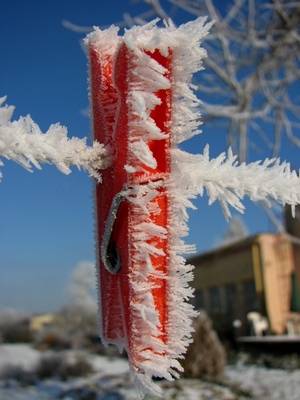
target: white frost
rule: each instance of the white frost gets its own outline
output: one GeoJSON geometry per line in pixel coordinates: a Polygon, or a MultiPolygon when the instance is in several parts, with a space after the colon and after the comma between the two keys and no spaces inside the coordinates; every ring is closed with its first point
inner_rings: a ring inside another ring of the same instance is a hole
{"type": "MultiPolygon", "coordinates": [[[[76,166],[81,169],[88,171],[90,175],[100,179],[99,170],[107,167],[111,162],[110,150],[98,142],[94,142],[92,147],[87,146],[86,142],[86,138],[80,139],[76,137],[68,138],[67,133],[67,129],[59,124],[55,124],[51,125],[46,133],[42,133],[38,125],[32,120],[30,116],[22,117],[16,121],[10,122],[13,113],[14,107],[10,106],[2,106],[6,98],[2,97],[0,100],[0,157],[15,161],[28,170],[32,172],[32,165],[41,170],[41,163],[47,163],[54,164],[62,173],[69,174],[71,171],[70,166],[76,166]]],[[[0,158],[0,166],[4,165],[0,158]]],[[[2,176],[0,172],[0,181],[2,176]]]]}

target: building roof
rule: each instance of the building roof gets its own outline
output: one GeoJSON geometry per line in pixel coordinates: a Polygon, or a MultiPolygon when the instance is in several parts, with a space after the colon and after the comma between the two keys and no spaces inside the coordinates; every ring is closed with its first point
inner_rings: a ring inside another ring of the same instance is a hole
{"type": "Polygon", "coordinates": [[[255,243],[262,243],[265,239],[277,237],[286,238],[286,236],[282,234],[278,233],[269,233],[263,232],[258,234],[244,238],[240,240],[235,240],[230,243],[225,244],[212,249],[206,252],[200,253],[192,257],[188,258],[188,263],[193,264],[197,264],[200,260],[211,259],[209,258],[219,257],[229,253],[233,253],[238,252],[252,246],[255,243]]]}

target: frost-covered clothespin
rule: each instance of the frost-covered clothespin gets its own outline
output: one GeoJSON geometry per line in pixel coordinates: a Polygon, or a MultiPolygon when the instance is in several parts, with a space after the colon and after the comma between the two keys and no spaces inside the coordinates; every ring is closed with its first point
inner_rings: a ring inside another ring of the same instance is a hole
{"type": "Polygon", "coordinates": [[[153,375],[171,380],[182,369],[178,360],[186,350],[191,336],[191,317],[196,314],[187,299],[193,294],[187,283],[192,279],[192,267],[186,264],[181,254],[190,252],[191,248],[183,244],[181,237],[187,233],[185,208],[188,204],[187,183],[181,174],[178,165],[181,155],[176,145],[196,133],[199,115],[195,111],[198,101],[189,88],[191,74],[199,70],[201,59],[205,53],[199,46],[200,39],[207,33],[208,27],[203,27],[204,18],[176,29],[171,23],[164,28],[157,27],[155,21],[145,26],[133,28],[120,37],[117,28],[113,27],[105,31],[96,30],[87,37],[90,54],[90,78],[94,139],[110,147],[114,156],[112,166],[102,172],[102,182],[96,186],[97,250],[99,273],[99,301],[101,337],[104,344],[116,344],[120,350],[126,348],[131,368],[135,374],[135,383],[141,395],[149,391],[159,394],[159,389],[152,381],[153,375]]]}

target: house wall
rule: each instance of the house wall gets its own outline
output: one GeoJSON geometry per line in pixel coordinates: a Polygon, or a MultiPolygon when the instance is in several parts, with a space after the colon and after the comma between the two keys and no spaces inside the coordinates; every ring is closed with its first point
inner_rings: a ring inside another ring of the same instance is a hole
{"type": "Polygon", "coordinates": [[[259,239],[262,262],[262,270],[265,294],[266,309],[270,327],[273,333],[282,334],[286,332],[286,324],[289,313],[290,315],[291,301],[291,287],[292,283],[291,276],[294,269],[292,244],[291,244],[286,237],[279,235],[262,235],[259,239]]]}
{"type": "Polygon", "coordinates": [[[232,330],[232,324],[235,319],[241,320],[243,324],[244,335],[248,329],[248,325],[246,316],[249,311],[256,311],[260,310],[259,300],[256,292],[255,277],[253,266],[253,257],[251,245],[247,242],[242,248],[221,251],[217,250],[203,257],[200,256],[188,261],[195,265],[193,286],[195,289],[195,307],[201,309],[205,309],[213,319],[214,325],[217,330],[232,330]]]}
{"type": "Polygon", "coordinates": [[[254,279],[253,264],[251,248],[250,246],[241,249],[226,253],[217,253],[209,257],[197,260],[195,260],[194,283],[195,287],[200,288],[205,288],[213,286],[218,286],[231,284],[233,282],[244,281],[254,279]]]}
{"type": "Polygon", "coordinates": [[[32,317],[30,323],[30,331],[34,332],[38,332],[42,330],[43,328],[48,327],[52,325],[55,319],[55,314],[47,313],[48,314],[43,314],[35,316],[32,317]]]}
{"type": "Polygon", "coordinates": [[[270,329],[273,333],[282,334],[286,332],[286,322],[290,312],[291,300],[291,275],[294,269],[292,245],[284,235],[268,234],[261,234],[228,246],[193,258],[188,261],[195,266],[193,285],[195,289],[195,308],[205,309],[213,319],[215,328],[226,327],[230,329],[234,320],[238,319],[242,321],[243,327],[241,334],[249,334],[249,326],[247,320],[247,313],[251,311],[257,311],[268,317],[270,329]]]}
{"type": "Polygon", "coordinates": [[[285,218],[286,228],[287,232],[293,236],[296,240],[293,244],[293,253],[295,269],[296,276],[298,283],[300,289],[300,205],[295,206],[295,219],[292,215],[291,208],[291,206],[286,206],[285,209],[285,218]]]}

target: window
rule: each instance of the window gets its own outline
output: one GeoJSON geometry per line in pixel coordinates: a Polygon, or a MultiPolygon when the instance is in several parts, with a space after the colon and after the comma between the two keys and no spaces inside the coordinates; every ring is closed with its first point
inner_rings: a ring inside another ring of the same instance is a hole
{"type": "Polygon", "coordinates": [[[219,288],[215,287],[209,289],[209,311],[213,313],[221,313],[221,304],[220,293],[219,288]]]}
{"type": "Polygon", "coordinates": [[[246,313],[250,312],[251,311],[258,311],[258,299],[254,280],[252,280],[243,283],[243,290],[245,309],[246,313]]]}
{"type": "Polygon", "coordinates": [[[237,305],[238,301],[237,292],[237,287],[235,284],[231,284],[226,286],[225,287],[225,298],[226,304],[225,309],[227,314],[234,316],[236,315],[237,305]]]}
{"type": "Polygon", "coordinates": [[[196,290],[195,293],[194,304],[196,309],[204,309],[204,294],[202,290],[196,290]]]}

